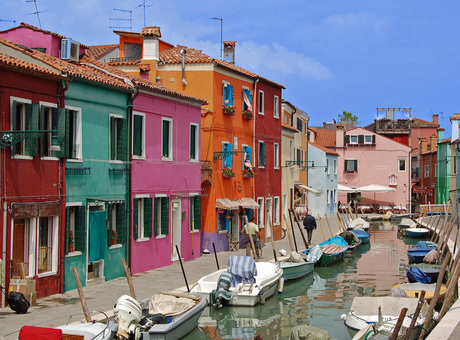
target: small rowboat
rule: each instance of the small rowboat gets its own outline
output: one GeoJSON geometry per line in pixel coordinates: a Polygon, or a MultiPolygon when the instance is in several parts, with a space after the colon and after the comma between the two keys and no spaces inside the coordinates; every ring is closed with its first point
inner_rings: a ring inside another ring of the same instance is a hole
{"type": "Polygon", "coordinates": [[[410,227],[406,229],[403,229],[403,233],[406,237],[419,238],[425,237],[428,235],[429,231],[429,229],[425,228],[416,228],[410,227]]]}
{"type": "Polygon", "coordinates": [[[361,241],[361,244],[365,244],[370,242],[370,240],[371,234],[363,230],[355,229],[357,230],[352,230],[353,233],[356,234],[361,241]]]}
{"type": "MultiPolygon", "coordinates": [[[[408,298],[419,298],[422,290],[426,292],[425,294],[425,298],[428,304],[430,303],[434,295],[436,283],[425,284],[417,282],[415,283],[401,283],[396,284],[391,288],[398,288],[404,290],[406,293],[408,298]]],[[[442,284],[439,294],[439,301],[443,299],[445,294],[446,294],[447,288],[445,284],[442,284]]]]}
{"type": "MultiPolygon", "coordinates": [[[[410,269],[415,267],[421,270],[431,281],[431,283],[436,283],[442,266],[442,265],[438,264],[418,263],[414,264],[412,264],[405,267],[406,271],[409,271],[410,269]]],[[[411,282],[412,282],[410,278],[409,280],[411,282]]]]}
{"type": "Polygon", "coordinates": [[[361,239],[354,233],[351,231],[345,231],[339,234],[347,243],[348,245],[347,253],[351,253],[357,250],[358,248],[362,243],[361,239]]]}
{"type": "MultiPolygon", "coordinates": [[[[346,251],[348,250],[348,245],[346,241],[342,237],[338,236],[335,236],[319,244],[321,248],[322,254],[321,258],[316,262],[315,266],[322,266],[322,267],[331,265],[341,261],[344,259],[346,251]]],[[[302,253],[307,254],[312,248],[307,249],[301,252],[302,253]]]]}

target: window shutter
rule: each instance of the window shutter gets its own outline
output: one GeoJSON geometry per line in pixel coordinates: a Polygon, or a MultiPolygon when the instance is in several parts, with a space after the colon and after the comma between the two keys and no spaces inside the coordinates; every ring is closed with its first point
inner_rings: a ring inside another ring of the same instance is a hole
{"type": "Polygon", "coordinates": [[[126,119],[117,119],[117,159],[119,160],[126,161],[127,159],[126,155],[127,149],[126,130],[126,119]]]}
{"type": "Polygon", "coordinates": [[[226,151],[229,152],[229,153],[226,158],[227,159],[226,162],[227,167],[231,169],[233,168],[232,159],[233,161],[233,156],[232,152],[233,148],[232,144],[227,144],[226,147],[226,151]]]}
{"type": "MultiPolygon", "coordinates": [[[[42,130],[46,130],[45,127],[45,118],[46,110],[45,106],[41,105],[40,107],[39,124],[39,130],[44,131],[42,130]]],[[[41,133],[40,136],[40,150],[39,154],[40,156],[44,156],[46,151],[45,149],[45,145],[46,133],[41,133]]]]}
{"type": "Polygon", "coordinates": [[[266,144],[264,143],[262,143],[261,154],[261,162],[264,167],[266,164],[266,144]]]}
{"type": "Polygon", "coordinates": [[[359,170],[357,168],[357,160],[353,160],[353,170],[355,171],[359,170]]]}
{"type": "MultiPolygon", "coordinates": [[[[39,118],[39,108],[37,104],[26,104],[26,113],[25,126],[25,130],[38,130],[39,118]]],[[[32,156],[37,156],[37,138],[31,136],[27,136],[25,140],[25,154],[32,156]]]]}
{"type": "Polygon", "coordinates": [[[297,164],[300,168],[301,163],[300,165],[301,157],[301,150],[299,149],[297,149],[297,164]]]}
{"type": "Polygon", "coordinates": [[[161,231],[162,235],[166,235],[168,234],[169,220],[169,198],[167,197],[162,197],[161,200],[161,231]]]}
{"type": "Polygon", "coordinates": [[[146,237],[150,238],[152,235],[152,198],[145,198],[144,201],[144,237],[146,237]]]}
{"type": "Polygon", "coordinates": [[[143,130],[142,127],[142,123],[143,117],[140,115],[134,115],[133,124],[133,155],[140,156],[142,156],[142,151],[143,153],[142,146],[142,134],[143,130]]]}
{"type": "Polygon", "coordinates": [[[116,219],[116,230],[118,234],[118,243],[123,244],[125,244],[127,237],[126,215],[126,205],[124,201],[123,203],[121,203],[117,204],[116,219]]]}
{"type": "Polygon", "coordinates": [[[372,135],[372,143],[375,144],[375,135],[372,135]]]}
{"type": "Polygon", "coordinates": [[[52,127],[54,130],[58,130],[57,135],[58,144],[60,147],[60,151],[53,151],[53,154],[57,157],[64,157],[65,155],[66,145],[65,141],[66,133],[66,109],[62,108],[56,108],[58,109],[52,108],[52,127]]]}
{"type": "Polygon", "coordinates": [[[154,198],[154,233],[155,237],[159,235],[159,219],[158,219],[159,205],[158,207],[160,200],[159,198],[154,198]]]}
{"type": "Polygon", "coordinates": [[[348,160],[345,160],[344,169],[346,171],[348,171],[348,162],[349,164],[348,160]]]}
{"type": "Polygon", "coordinates": [[[201,228],[201,196],[195,196],[194,199],[194,230],[200,230],[201,228]]]}
{"type": "Polygon", "coordinates": [[[138,222],[138,214],[139,206],[138,208],[139,203],[139,199],[134,199],[133,202],[133,236],[135,240],[137,240],[139,236],[138,233],[139,229],[138,222]]]}
{"type": "Polygon", "coordinates": [[[73,148],[71,145],[72,141],[71,136],[72,132],[70,131],[71,121],[71,113],[69,109],[65,109],[65,157],[68,158],[73,158],[71,154],[73,148]]]}
{"type": "Polygon", "coordinates": [[[163,120],[163,125],[162,123],[163,131],[162,150],[162,156],[165,157],[169,157],[169,121],[165,120],[163,120]]]}
{"type": "Polygon", "coordinates": [[[110,127],[110,159],[113,160],[117,159],[116,156],[116,143],[117,145],[116,136],[116,121],[115,117],[110,117],[110,123],[109,121],[110,127]]]}
{"type": "Polygon", "coordinates": [[[364,135],[358,135],[358,143],[362,143],[360,144],[364,143],[364,135]]]}
{"type": "Polygon", "coordinates": [[[196,159],[196,126],[194,125],[190,125],[190,159],[196,159]]]}
{"type": "MultiPolygon", "coordinates": [[[[70,222],[70,207],[66,207],[65,222],[65,253],[67,254],[69,251],[69,240],[70,222]]],[[[75,238],[75,235],[74,236],[75,238]]]]}
{"type": "Polygon", "coordinates": [[[229,104],[227,105],[232,106],[233,106],[233,101],[234,103],[233,96],[233,86],[229,84],[227,87],[228,95],[229,104]]]}
{"type": "Polygon", "coordinates": [[[75,217],[75,250],[80,251],[84,251],[86,246],[86,218],[85,207],[81,206],[76,208],[75,217]]]}
{"type": "MultiPolygon", "coordinates": [[[[16,131],[17,117],[17,101],[12,101],[12,107],[11,124],[12,128],[11,129],[12,131],[16,131]]],[[[14,145],[12,145],[10,149],[11,151],[11,156],[14,156],[16,153],[16,146],[14,145]]]]}
{"type": "Polygon", "coordinates": [[[222,106],[225,106],[226,105],[225,102],[227,95],[225,83],[223,83],[222,92],[222,106]]]}
{"type": "Polygon", "coordinates": [[[350,142],[350,136],[348,135],[346,135],[345,134],[344,139],[345,144],[349,144],[350,142]]]}
{"type": "Polygon", "coordinates": [[[113,204],[107,203],[107,219],[109,222],[109,227],[107,231],[107,240],[108,246],[109,248],[112,244],[112,239],[113,235],[112,226],[113,221],[112,220],[113,204]]]}

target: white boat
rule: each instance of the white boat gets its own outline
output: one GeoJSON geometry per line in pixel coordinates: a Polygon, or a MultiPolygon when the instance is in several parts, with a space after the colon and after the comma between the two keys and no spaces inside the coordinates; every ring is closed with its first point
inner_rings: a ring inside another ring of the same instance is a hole
{"type": "Polygon", "coordinates": [[[413,220],[409,218],[403,218],[398,225],[399,229],[407,228],[411,227],[415,227],[419,224],[413,220]]]}
{"type": "Polygon", "coordinates": [[[357,218],[347,223],[347,230],[357,230],[355,229],[367,231],[368,230],[370,226],[370,222],[365,220],[361,218],[357,218]]]}
{"type": "MultiPolygon", "coordinates": [[[[382,297],[355,297],[348,313],[341,316],[351,337],[354,338],[360,330],[367,327],[371,324],[375,324],[377,328],[384,327],[385,330],[391,330],[397,323],[400,313],[403,308],[408,308],[401,329],[402,332],[409,327],[412,321],[412,317],[417,307],[419,299],[415,298],[399,297],[384,296],[382,297]]],[[[417,318],[414,328],[411,334],[411,339],[416,339],[420,333],[421,327],[425,320],[425,316],[428,309],[428,304],[424,303],[417,318]]]]}
{"type": "Polygon", "coordinates": [[[287,280],[291,280],[299,278],[307,275],[313,272],[315,263],[318,261],[322,254],[320,247],[318,245],[316,253],[312,252],[307,254],[305,258],[300,254],[296,252],[291,252],[290,257],[278,257],[279,265],[283,271],[283,277],[287,280]]]}
{"type": "Polygon", "coordinates": [[[206,299],[218,309],[224,304],[236,306],[253,306],[259,303],[264,303],[266,299],[270,297],[275,293],[282,278],[283,271],[278,264],[269,262],[255,262],[252,257],[242,256],[230,256],[227,268],[216,271],[201,278],[198,281],[191,289],[191,294],[197,294],[206,299]]]}

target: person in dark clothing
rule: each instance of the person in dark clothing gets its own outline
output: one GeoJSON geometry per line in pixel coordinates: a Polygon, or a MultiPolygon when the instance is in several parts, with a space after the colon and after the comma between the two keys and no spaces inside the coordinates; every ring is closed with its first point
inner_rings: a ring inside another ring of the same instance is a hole
{"type": "Polygon", "coordinates": [[[317,227],[315,218],[307,213],[303,221],[304,228],[306,229],[308,238],[308,243],[310,246],[312,237],[313,230],[317,227]]]}

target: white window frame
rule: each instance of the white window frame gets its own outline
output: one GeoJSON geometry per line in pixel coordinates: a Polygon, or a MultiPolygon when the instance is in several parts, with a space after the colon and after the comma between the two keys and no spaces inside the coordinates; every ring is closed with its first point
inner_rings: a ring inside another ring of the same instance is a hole
{"type": "MultiPolygon", "coordinates": [[[[168,234],[163,234],[161,228],[161,222],[162,216],[161,211],[162,203],[163,199],[168,198],[168,194],[156,194],[155,197],[160,199],[157,208],[157,210],[155,210],[155,204],[153,199],[152,218],[152,222],[154,226],[154,228],[152,231],[152,237],[155,237],[155,239],[166,238],[168,234]],[[159,214],[157,216],[157,220],[158,224],[156,226],[155,223],[154,219],[155,214],[159,214]],[[157,230],[157,236],[153,236],[155,235],[155,230],[157,230]]],[[[169,210],[169,206],[168,208],[168,232],[169,230],[170,225],[171,227],[171,213],[169,210]]]]}
{"type": "MultiPolygon", "coordinates": [[[[115,121],[117,125],[116,129],[115,129],[117,134],[118,132],[118,120],[124,120],[123,116],[119,114],[109,114],[109,157],[110,163],[121,164],[123,163],[123,160],[113,159],[111,153],[112,142],[112,138],[117,137],[116,136],[112,136],[112,130],[110,124],[112,118],[115,118],[115,121]]],[[[119,146],[117,142],[116,141],[117,139],[115,138],[115,157],[117,157],[119,146]]]]}
{"type": "Polygon", "coordinates": [[[407,159],[405,158],[398,158],[398,172],[405,172],[403,173],[407,172],[407,159]],[[404,163],[404,168],[402,171],[400,168],[400,162],[403,161],[404,163]]]}
{"type": "MultiPolygon", "coordinates": [[[[48,102],[39,102],[40,114],[45,114],[45,112],[42,112],[40,108],[45,107],[46,113],[48,116],[48,125],[43,128],[46,130],[53,130],[52,125],[52,110],[53,108],[57,108],[57,104],[48,102]]],[[[59,158],[57,157],[51,156],[52,152],[53,151],[48,150],[44,150],[45,155],[42,156],[41,159],[46,160],[59,160],[59,158]]],[[[46,137],[44,137],[48,139],[48,145],[50,145],[51,147],[52,139],[52,133],[46,133],[46,137]]]]}
{"type": "MultiPolygon", "coordinates": [[[[291,140],[290,143],[290,157],[289,161],[291,161],[291,162],[295,160],[294,158],[295,156],[294,143],[295,142],[291,140]]],[[[295,164],[291,163],[290,167],[294,167],[294,165],[295,164]]]]}
{"type": "Polygon", "coordinates": [[[173,161],[173,119],[171,118],[166,117],[162,117],[161,124],[161,159],[164,161],[173,161]],[[163,133],[164,135],[163,126],[163,122],[165,121],[169,121],[169,138],[168,143],[169,148],[168,152],[168,156],[163,156],[163,133]]]}
{"type": "Polygon", "coordinates": [[[279,119],[279,98],[276,94],[274,97],[274,118],[279,119]]]}
{"type": "Polygon", "coordinates": [[[279,143],[274,143],[274,169],[279,169],[279,143]]]}
{"type": "Polygon", "coordinates": [[[281,221],[280,216],[280,197],[278,196],[274,196],[273,201],[273,225],[280,225],[281,221]]]}
{"type": "Polygon", "coordinates": [[[143,240],[147,238],[144,235],[144,224],[145,204],[145,197],[136,197],[138,206],[138,220],[133,222],[138,224],[137,225],[138,231],[138,236],[137,240],[143,240]]]}
{"type": "Polygon", "coordinates": [[[337,204],[338,202],[338,194],[337,189],[333,189],[334,195],[334,203],[337,204]]]}
{"type": "Polygon", "coordinates": [[[352,135],[350,135],[350,144],[358,144],[358,135],[354,134],[352,135]],[[356,139],[354,142],[353,139],[356,139]]]}
{"type": "Polygon", "coordinates": [[[258,164],[258,168],[264,168],[266,167],[267,159],[267,144],[263,141],[259,140],[258,143],[258,164]],[[265,145],[265,164],[263,165],[261,165],[261,154],[260,149],[261,151],[260,145],[263,144],[265,145]]]}
{"type": "Polygon", "coordinates": [[[338,171],[337,163],[337,159],[334,159],[334,174],[337,175],[338,171]]]}
{"type": "MultiPolygon", "coordinates": [[[[191,142],[192,144],[191,137],[191,130],[193,126],[196,130],[195,141],[195,145],[193,146],[195,150],[195,158],[190,158],[190,162],[194,162],[195,163],[199,162],[200,157],[199,152],[199,132],[200,132],[199,128],[199,124],[195,123],[190,123],[190,127],[189,132],[190,133],[189,138],[189,144],[190,148],[192,147],[191,142]]],[[[189,158],[190,156],[190,151],[189,153],[189,158]]]]}
{"type": "Polygon", "coordinates": [[[259,228],[264,228],[264,220],[265,204],[264,197],[258,197],[257,200],[258,205],[259,203],[259,208],[257,212],[257,224],[259,228]]]}
{"type": "Polygon", "coordinates": [[[364,144],[372,144],[372,136],[374,135],[367,134],[365,135],[364,136],[364,144]],[[367,138],[370,138],[370,141],[367,141],[367,138]]]}
{"type": "Polygon", "coordinates": [[[265,107],[264,102],[264,91],[260,90],[259,89],[258,98],[258,111],[259,115],[264,115],[264,111],[265,107]]]}
{"type": "Polygon", "coordinates": [[[329,158],[326,158],[326,167],[327,173],[329,176],[331,172],[330,171],[330,162],[329,158]]]}
{"type": "Polygon", "coordinates": [[[134,116],[141,116],[142,118],[142,126],[141,128],[142,132],[141,147],[142,151],[141,155],[135,155],[133,154],[134,150],[134,146],[132,142],[131,145],[131,154],[133,159],[144,159],[146,158],[145,149],[145,145],[146,137],[145,133],[146,129],[146,117],[145,113],[135,111],[133,112],[132,125],[132,137],[135,133],[134,128],[134,116]]]}
{"type": "MultiPolygon", "coordinates": [[[[13,106],[13,101],[15,101],[22,104],[32,104],[32,100],[23,98],[15,97],[10,97],[10,121],[12,124],[12,116],[16,113],[12,111],[16,109],[13,106]]],[[[25,142],[24,140],[20,142],[22,146],[21,154],[16,154],[11,158],[20,159],[33,159],[33,157],[28,155],[24,155],[25,151],[25,142]]],[[[21,130],[24,131],[25,129],[25,108],[24,105],[21,114],[21,130]]],[[[16,129],[11,126],[11,130],[15,130],[16,129]]],[[[15,146],[16,145],[11,146],[14,148],[15,146]]]]}
{"type": "MultiPolygon", "coordinates": [[[[50,216],[46,217],[51,221],[51,227],[52,229],[50,237],[52,259],[51,260],[51,269],[52,270],[38,274],[38,256],[39,246],[38,248],[39,240],[38,230],[39,226],[39,221],[40,217],[34,218],[35,226],[35,230],[34,237],[36,237],[36,249],[34,265],[35,265],[36,275],[40,278],[49,276],[56,275],[57,271],[58,263],[58,248],[59,240],[58,236],[59,216],[50,216]]],[[[30,268],[29,271],[30,274],[30,268]]]]}
{"type": "Polygon", "coordinates": [[[330,201],[330,191],[328,188],[326,191],[327,204],[328,204],[332,203],[330,201]]]}
{"type": "Polygon", "coordinates": [[[66,110],[74,111],[76,112],[75,131],[75,157],[73,158],[66,158],[67,163],[68,162],[81,162],[82,160],[82,149],[83,145],[82,138],[82,109],[78,107],[69,106],[65,106],[66,110]]]}

